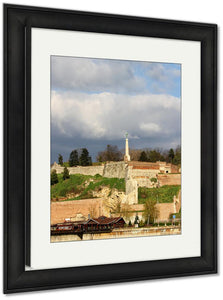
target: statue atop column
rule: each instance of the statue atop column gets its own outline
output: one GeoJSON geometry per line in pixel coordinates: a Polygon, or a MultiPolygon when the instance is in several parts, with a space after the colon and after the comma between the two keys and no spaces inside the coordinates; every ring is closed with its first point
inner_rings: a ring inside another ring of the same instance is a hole
{"type": "Polygon", "coordinates": [[[129,149],[128,140],[128,135],[127,131],[125,135],[126,137],[125,150],[124,161],[126,162],[130,161],[129,149]]]}

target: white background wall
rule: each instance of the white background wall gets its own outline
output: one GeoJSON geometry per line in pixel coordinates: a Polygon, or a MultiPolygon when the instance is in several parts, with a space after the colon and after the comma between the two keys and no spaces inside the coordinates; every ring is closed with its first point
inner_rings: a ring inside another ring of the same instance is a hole
{"type": "MultiPolygon", "coordinates": [[[[222,68],[222,61],[220,57],[220,53],[222,49],[221,28],[223,24],[221,0],[159,0],[140,0],[136,1],[128,0],[114,0],[110,1],[100,0],[78,0],[74,1],[64,0],[56,0],[52,1],[48,0],[10,0],[6,1],[7,3],[40,6],[68,9],[89,11],[150,17],[200,22],[215,23],[219,24],[218,71],[218,91],[219,141],[218,145],[219,151],[219,170],[223,168],[223,164],[220,155],[222,151],[222,140],[223,120],[219,120],[223,112],[223,107],[220,101],[220,88],[223,84],[220,72],[222,68]]],[[[220,251],[222,247],[221,217],[223,216],[222,207],[220,204],[222,188],[220,182],[222,178],[219,173],[219,199],[218,203],[219,237],[219,274],[210,276],[197,276],[184,278],[161,280],[148,281],[133,283],[115,284],[111,285],[70,289],[33,293],[29,293],[9,296],[12,298],[21,299],[39,299],[40,296],[43,300],[48,298],[61,299],[89,299],[139,299],[183,299],[221,299],[223,293],[222,288],[223,277],[221,273],[221,262],[220,251]]],[[[0,185],[2,191],[2,179],[0,185]]],[[[0,80],[1,88],[2,86],[2,80],[0,80]]],[[[5,297],[0,294],[0,298],[5,297]]],[[[0,34],[3,34],[1,29],[0,34]]],[[[3,60],[0,60],[1,65],[3,60]]],[[[1,130],[0,135],[3,135],[1,130]]]]}

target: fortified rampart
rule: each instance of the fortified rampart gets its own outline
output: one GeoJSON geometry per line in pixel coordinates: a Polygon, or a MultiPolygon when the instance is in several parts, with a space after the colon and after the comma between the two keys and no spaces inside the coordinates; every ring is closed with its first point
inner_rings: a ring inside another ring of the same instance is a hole
{"type": "Polygon", "coordinates": [[[177,211],[176,212],[176,207],[175,203],[171,202],[173,203],[160,203],[156,204],[157,207],[159,211],[159,215],[158,219],[163,220],[167,220],[169,218],[170,214],[176,213],[177,211]]]}
{"type": "Polygon", "coordinates": [[[158,161],[154,163],[150,162],[149,162],[132,161],[128,162],[128,165],[133,167],[133,169],[151,170],[155,170],[159,173],[179,173],[179,167],[170,163],[169,163],[158,161]]]}
{"type": "MultiPolygon", "coordinates": [[[[133,161],[127,162],[121,161],[119,162],[108,162],[99,166],[84,166],[68,167],[69,173],[72,174],[94,175],[99,174],[102,176],[110,178],[125,178],[127,168],[131,168],[132,177],[144,177],[151,178],[156,177],[157,174],[164,173],[163,175],[171,173],[171,174],[180,172],[177,166],[163,162],[158,162],[154,163],[146,162],[133,161]]],[[[51,167],[51,170],[56,170],[57,173],[62,173],[65,167],[62,167],[55,162],[51,167]]]]}
{"type": "Polygon", "coordinates": [[[103,175],[104,177],[113,178],[125,178],[126,174],[126,170],[128,166],[125,162],[107,162],[103,167],[103,175]]]}
{"type": "Polygon", "coordinates": [[[153,187],[153,184],[151,180],[152,178],[156,178],[159,171],[158,169],[145,169],[141,168],[141,169],[132,168],[132,178],[136,180],[139,187],[145,187],[149,188],[153,187]]]}
{"type": "MultiPolygon", "coordinates": [[[[110,213],[103,198],[94,198],[92,199],[76,200],[51,202],[51,224],[62,222],[67,218],[69,218],[72,220],[82,220],[88,218],[89,213],[91,217],[96,218],[102,215],[109,217],[110,213]]],[[[179,191],[178,197],[174,197],[172,203],[160,203],[156,204],[159,211],[159,215],[157,220],[168,220],[170,215],[171,214],[179,212],[181,205],[181,194],[179,191]]],[[[127,223],[130,219],[133,224],[135,219],[137,213],[139,220],[144,219],[144,204],[132,204],[128,203],[127,212],[123,213],[123,217],[127,223]]],[[[125,209],[125,203],[122,203],[121,210],[125,209]]],[[[118,217],[120,213],[118,213],[113,215],[118,217]]]]}
{"type": "MultiPolygon", "coordinates": [[[[108,162],[104,164],[99,166],[84,166],[68,167],[69,173],[72,174],[76,174],[89,175],[93,176],[97,174],[98,174],[105,177],[112,178],[125,178],[125,173],[128,166],[125,162],[108,162]]],[[[51,170],[56,170],[57,173],[62,173],[64,169],[64,167],[62,167],[56,163],[54,163],[51,168],[51,170]]]]}
{"type": "Polygon", "coordinates": [[[128,161],[128,165],[133,167],[133,169],[141,169],[148,170],[146,169],[154,170],[158,170],[160,169],[160,165],[159,162],[154,163],[148,162],[133,161],[130,161],[129,163],[128,161]]]}
{"type": "Polygon", "coordinates": [[[125,183],[126,197],[126,203],[131,204],[137,204],[138,202],[138,184],[137,180],[134,179],[132,175],[132,167],[128,166],[126,169],[125,178],[125,183]]]}
{"type": "Polygon", "coordinates": [[[175,174],[171,173],[169,174],[158,174],[157,177],[158,181],[160,186],[169,185],[181,185],[181,174],[175,174]]]}
{"type": "MultiPolygon", "coordinates": [[[[89,175],[93,176],[97,174],[105,177],[112,178],[125,178],[125,183],[126,193],[125,202],[131,204],[138,204],[138,187],[144,187],[151,188],[157,185],[159,186],[168,185],[181,185],[181,174],[170,173],[172,170],[177,171],[178,169],[177,167],[167,163],[163,162],[157,162],[155,163],[132,161],[130,162],[108,162],[102,165],[98,166],[86,166],[68,167],[69,173],[72,174],[78,174],[89,175]],[[152,178],[156,178],[157,182],[151,180],[152,178]],[[163,174],[159,173],[163,171],[163,174]]],[[[55,169],[57,173],[63,173],[64,168],[56,163],[54,163],[51,168],[51,170],[55,169]]]]}
{"type": "Polygon", "coordinates": [[[97,218],[102,215],[104,214],[103,209],[103,199],[101,198],[92,198],[94,199],[73,200],[67,201],[63,201],[51,202],[51,224],[62,222],[67,218],[73,218],[77,217],[78,214],[80,218],[82,217],[86,218],[89,214],[93,217],[97,218]]]}
{"type": "MultiPolygon", "coordinates": [[[[104,165],[100,165],[102,166],[84,166],[86,167],[80,166],[72,167],[68,167],[69,173],[70,174],[76,174],[89,175],[93,176],[97,174],[103,176],[104,169],[104,165]]],[[[51,168],[51,170],[56,170],[57,173],[63,173],[64,169],[64,167],[62,167],[56,163],[54,163],[51,168]]]]}

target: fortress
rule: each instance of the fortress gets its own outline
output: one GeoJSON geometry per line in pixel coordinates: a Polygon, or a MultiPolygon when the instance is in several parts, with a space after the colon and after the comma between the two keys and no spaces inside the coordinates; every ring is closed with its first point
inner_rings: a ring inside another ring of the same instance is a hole
{"type": "MultiPolygon", "coordinates": [[[[98,174],[104,177],[113,178],[125,178],[126,196],[122,201],[129,204],[138,204],[138,187],[148,187],[146,188],[160,187],[164,185],[181,185],[181,175],[177,166],[169,163],[158,161],[156,163],[135,161],[131,161],[129,153],[128,135],[126,133],[125,146],[125,150],[124,161],[116,162],[107,162],[101,165],[97,166],[84,166],[68,167],[69,173],[72,174],[94,175],[98,174]]],[[[51,170],[56,170],[57,173],[63,173],[64,168],[55,162],[51,167],[51,170]]]]}

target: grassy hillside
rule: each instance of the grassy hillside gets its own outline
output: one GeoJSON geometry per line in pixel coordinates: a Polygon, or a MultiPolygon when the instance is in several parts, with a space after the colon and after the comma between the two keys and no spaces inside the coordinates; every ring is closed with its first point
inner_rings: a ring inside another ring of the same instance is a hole
{"type": "Polygon", "coordinates": [[[92,176],[88,175],[84,175],[78,174],[70,175],[70,178],[64,181],[62,177],[62,174],[58,174],[58,176],[59,182],[51,187],[51,199],[56,198],[65,197],[67,193],[71,193],[80,194],[77,198],[76,196],[75,199],[83,199],[92,198],[92,191],[94,191],[103,186],[107,186],[111,188],[115,188],[121,191],[125,191],[125,182],[123,177],[123,179],[113,178],[106,178],[99,175],[92,176]]]}
{"type": "Polygon", "coordinates": [[[176,185],[172,185],[166,186],[168,185],[157,188],[147,188],[139,187],[138,192],[138,200],[140,204],[142,204],[146,202],[146,200],[150,199],[156,201],[158,200],[159,203],[171,203],[173,200],[174,195],[176,195],[177,196],[181,187],[182,186],[176,185]]]}

